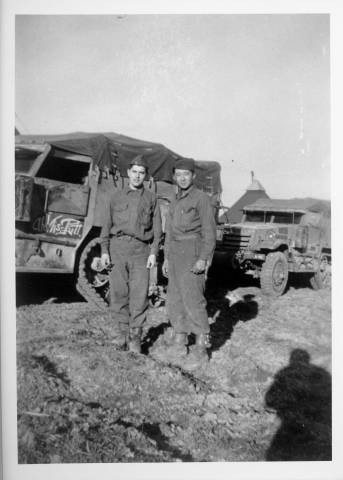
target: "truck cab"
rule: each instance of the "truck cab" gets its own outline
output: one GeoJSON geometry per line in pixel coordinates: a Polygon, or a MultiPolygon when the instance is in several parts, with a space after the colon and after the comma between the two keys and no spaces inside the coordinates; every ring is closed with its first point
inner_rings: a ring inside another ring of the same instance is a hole
{"type": "Polygon", "coordinates": [[[261,199],[243,209],[243,217],[241,222],[234,224],[225,224],[218,227],[217,234],[217,252],[226,254],[233,268],[247,274],[260,279],[261,287],[266,294],[277,296],[282,294],[286,288],[289,272],[310,274],[313,286],[322,286],[324,279],[328,277],[331,270],[330,220],[324,212],[317,208],[300,202],[285,200],[261,199]]]}

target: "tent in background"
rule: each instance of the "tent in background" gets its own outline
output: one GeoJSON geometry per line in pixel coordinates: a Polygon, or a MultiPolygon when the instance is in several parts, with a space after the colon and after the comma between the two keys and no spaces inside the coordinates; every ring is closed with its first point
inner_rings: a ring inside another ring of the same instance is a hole
{"type": "Polygon", "coordinates": [[[251,183],[247,188],[245,193],[229,208],[229,210],[222,215],[219,220],[222,222],[238,223],[242,220],[243,212],[243,208],[248,205],[253,203],[257,200],[261,198],[269,198],[264,188],[259,181],[254,178],[254,172],[251,172],[251,183]]]}

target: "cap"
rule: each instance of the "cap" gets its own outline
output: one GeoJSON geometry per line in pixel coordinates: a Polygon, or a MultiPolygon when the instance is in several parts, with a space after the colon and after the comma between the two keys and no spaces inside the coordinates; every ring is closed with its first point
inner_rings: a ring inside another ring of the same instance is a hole
{"type": "Polygon", "coordinates": [[[143,166],[147,171],[148,167],[148,166],[146,161],[143,156],[144,155],[136,155],[130,162],[130,168],[135,165],[139,166],[143,166]]]}
{"type": "Polygon", "coordinates": [[[174,167],[174,171],[175,169],[188,170],[194,173],[195,167],[195,162],[193,159],[189,158],[178,158],[175,162],[174,167]]]}

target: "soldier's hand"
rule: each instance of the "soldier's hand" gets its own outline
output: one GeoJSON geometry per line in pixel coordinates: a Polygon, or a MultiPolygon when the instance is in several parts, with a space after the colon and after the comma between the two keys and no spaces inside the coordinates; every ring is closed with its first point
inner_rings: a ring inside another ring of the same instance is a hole
{"type": "Polygon", "coordinates": [[[201,259],[199,259],[199,261],[198,259],[192,268],[191,267],[191,272],[195,273],[196,274],[200,274],[204,272],[206,267],[206,261],[201,259]]]}
{"type": "Polygon", "coordinates": [[[156,255],[154,254],[150,254],[147,261],[147,265],[146,265],[148,269],[149,269],[153,268],[156,264],[156,255]]]}
{"type": "Polygon", "coordinates": [[[111,263],[109,254],[107,253],[103,253],[101,257],[101,261],[104,267],[108,267],[110,264],[111,263]]]}
{"type": "Polygon", "coordinates": [[[165,259],[162,266],[162,272],[165,277],[168,277],[168,261],[169,260],[165,259]]]}

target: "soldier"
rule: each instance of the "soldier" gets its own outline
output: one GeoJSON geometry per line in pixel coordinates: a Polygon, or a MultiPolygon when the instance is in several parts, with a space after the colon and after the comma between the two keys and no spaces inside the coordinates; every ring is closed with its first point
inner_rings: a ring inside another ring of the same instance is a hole
{"type": "Polygon", "coordinates": [[[137,353],[141,352],[141,343],[142,327],[146,318],[146,313],[148,305],[149,270],[155,266],[161,235],[161,217],[155,194],[145,189],[143,183],[147,173],[147,165],[143,156],[139,155],[133,159],[127,172],[130,184],[122,190],[115,190],[111,196],[104,215],[101,237],[102,254],[101,261],[107,267],[111,262],[113,266],[110,276],[110,310],[114,325],[114,342],[119,349],[127,349],[137,353]]]}
{"type": "Polygon", "coordinates": [[[216,227],[213,209],[208,196],[193,185],[195,176],[194,169],[194,159],[179,159],[175,164],[173,177],[178,189],[175,199],[171,202],[167,219],[165,250],[165,259],[162,270],[168,279],[167,311],[172,327],[169,345],[162,354],[163,360],[182,362],[182,366],[187,369],[192,370],[206,364],[208,360],[207,349],[210,345],[209,340],[209,325],[204,294],[205,286],[205,274],[211,262],[216,242],[216,227]],[[194,345],[187,355],[187,335],[194,332],[196,340],[194,345]]]}

